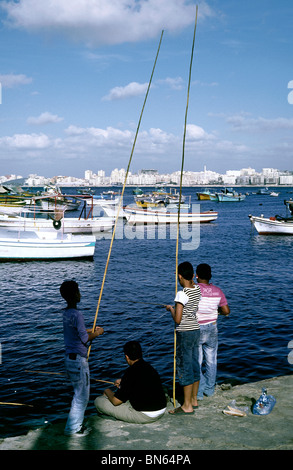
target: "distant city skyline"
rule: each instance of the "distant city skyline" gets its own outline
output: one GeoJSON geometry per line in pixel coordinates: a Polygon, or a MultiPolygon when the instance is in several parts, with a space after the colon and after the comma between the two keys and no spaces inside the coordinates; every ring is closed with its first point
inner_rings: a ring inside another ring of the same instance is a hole
{"type": "MultiPolygon", "coordinates": [[[[228,170],[223,174],[208,170],[204,166],[204,170],[199,172],[183,171],[182,185],[209,185],[213,184],[236,185],[293,185],[293,171],[283,171],[273,168],[263,168],[261,172],[257,172],[252,168],[244,168],[240,170],[228,170]]],[[[93,186],[116,185],[124,185],[127,171],[124,167],[120,169],[115,168],[108,177],[103,169],[95,173],[91,170],[85,170],[83,179],[68,175],[59,175],[52,178],[35,174],[32,174],[24,178],[20,175],[12,175],[0,176],[0,183],[9,185],[9,181],[13,184],[32,186],[43,186],[52,184],[56,184],[62,186],[93,186]]],[[[142,169],[137,173],[133,173],[129,171],[127,177],[127,185],[143,186],[156,185],[160,184],[165,185],[180,185],[181,171],[161,174],[156,169],[142,169]]]]}
{"type": "MultiPolygon", "coordinates": [[[[0,0],[1,42],[0,93],[0,173],[21,175],[38,174],[50,177],[69,173],[80,178],[85,168],[103,168],[108,175],[113,168],[127,168],[141,111],[159,43],[162,29],[164,33],[150,90],[142,118],[130,171],[137,173],[140,168],[157,168],[160,173],[177,171],[181,164],[185,112],[196,3],[189,0],[145,0],[110,2],[103,0],[76,0],[72,2],[65,0],[0,0]]],[[[254,167],[258,172],[267,167],[286,169],[293,156],[293,92],[292,59],[293,43],[292,28],[293,2],[281,1],[276,8],[274,0],[237,2],[226,0],[199,0],[197,24],[186,130],[185,171],[201,171],[204,165],[218,173],[224,173],[230,168],[254,167]]]]}

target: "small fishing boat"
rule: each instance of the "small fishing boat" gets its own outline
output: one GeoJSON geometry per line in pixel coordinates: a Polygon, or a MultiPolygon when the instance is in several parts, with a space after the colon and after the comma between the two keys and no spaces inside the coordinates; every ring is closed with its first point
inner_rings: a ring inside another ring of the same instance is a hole
{"type": "MultiPolygon", "coordinates": [[[[142,209],[128,206],[123,209],[125,215],[127,219],[127,223],[131,225],[142,224],[176,224],[178,221],[178,208],[174,209],[170,209],[166,208],[158,209],[154,208],[142,209]]],[[[179,223],[208,223],[216,220],[218,216],[218,212],[213,211],[197,212],[194,213],[185,211],[180,211],[180,216],[179,223]]]]}
{"type": "Polygon", "coordinates": [[[57,208],[60,210],[73,211],[78,210],[81,203],[80,197],[76,196],[66,195],[62,193],[59,187],[55,186],[47,186],[39,198],[37,197],[33,198],[34,203],[36,203],[40,205],[43,211],[49,212],[53,211],[57,208]]]}
{"type": "Polygon", "coordinates": [[[169,193],[165,189],[159,188],[158,189],[147,194],[138,194],[134,197],[136,204],[140,207],[146,208],[151,207],[157,207],[166,206],[174,204],[176,205],[180,204],[184,204],[186,197],[183,195],[177,192],[175,187],[173,191],[171,187],[169,193]]]}
{"type": "MultiPolygon", "coordinates": [[[[196,192],[198,200],[211,200],[211,196],[215,196],[216,195],[209,190],[210,189],[206,189],[201,192],[196,192]]],[[[213,199],[216,200],[216,199],[217,198],[213,199]]]]}
{"type": "Polygon", "coordinates": [[[83,235],[65,234],[58,232],[19,231],[21,232],[0,229],[0,261],[7,261],[30,260],[50,260],[80,258],[93,258],[95,249],[96,238],[92,235],[83,235]]]}
{"type": "Polygon", "coordinates": [[[79,204],[83,198],[83,207],[78,217],[68,217],[64,215],[67,207],[56,205],[52,211],[43,211],[42,207],[38,204],[39,200],[46,200],[45,196],[34,198],[32,205],[28,207],[15,209],[11,208],[4,208],[0,206],[0,227],[13,231],[28,231],[32,230],[40,232],[47,232],[59,230],[63,233],[86,234],[96,234],[111,231],[115,223],[114,217],[105,215],[101,216],[94,216],[94,206],[89,207],[87,204],[87,196],[79,196],[80,199],[79,204]]]}
{"type": "Polygon", "coordinates": [[[14,191],[13,190],[2,185],[1,187],[0,185],[0,207],[9,208],[25,207],[30,201],[30,194],[26,192],[26,194],[23,190],[21,193],[20,189],[18,192],[14,191]]]}
{"type": "Polygon", "coordinates": [[[244,200],[246,196],[244,194],[238,193],[236,191],[229,189],[225,188],[223,191],[222,189],[220,193],[215,193],[218,201],[221,202],[237,202],[242,201],[244,200]]]}
{"type": "Polygon", "coordinates": [[[163,201],[165,205],[173,203],[176,204],[183,204],[185,201],[185,196],[181,194],[181,198],[179,192],[177,192],[176,188],[170,188],[169,192],[168,192],[163,188],[158,188],[157,190],[152,192],[152,195],[156,201],[160,202],[163,201]]]}
{"type": "Polygon", "coordinates": [[[95,194],[95,190],[91,188],[79,188],[78,190],[77,188],[77,193],[81,195],[86,195],[90,196],[95,194]]]}
{"type": "Polygon", "coordinates": [[[293,217],[285,218],[287,217],[282,217],[277,215],[274,217],[266,218],[262,216],[259,217],[255,216],[249,215],[249,218],[252,224],[260,235],[293,235],[293,217]]]}
{"type": "Polygon", "coordinates": [[[2,227],[14,231],[28,231],[35,230],[39,232],[47,232],[60,230],[64,233],[74,233],[83,234],[85,233],[94,234],[112,231],[115,222],[112,217],[96,217],[85,219],[67,217],[57,218],[55,219],[54,217],[47,219],[40,217],[30,217],[31,213],[22,215],[24,216],[17,215],[1,214],[1,208],[0,211],[0,228],[2,227]]]}
{"type": "Polygon", "coordinates": [[[256,194],[259,195],[270,195],[271,191],[270,191],[267,186],[266,188],[262,188],[257,191],[256,194]]]}
{"type": "Polygon", "coordinates": [[[150,197],[145,197],[147,198],[139,199],[135,199],[135,201],[138,207],[144,208],[153,207],[158,207],[165,206],[165,204],[163,200],[157,200],[157,202],[154,198],[150,197]]]}
{"type": "Polygon", "coordinates": [[[279,193],[274,191],[273,190],[270,194],[271,197],[278,197],[279,195],[279,193]]]}
{"type": "Polygon", "coordinates": [[[51,212],[57,209],[61,211],[73,211],[78,210],[78,209],[80,205],[81,201],[73,198],[70,198],[65,196],[59,197],[61,196],[57,196],[53,198],[44,197],[40,197],[39,199],[35,198],[35,201],[39,200],[38,201],[41,206],[42,210],[42,211],[51,212]]]}
{"type": "Polygon", "coordinates": [[[133,189],[133,195],[137,196],[137,197],[141,196],[145,195],[144,194],[141,188],[137,187],[138,188],[133,189]]]}

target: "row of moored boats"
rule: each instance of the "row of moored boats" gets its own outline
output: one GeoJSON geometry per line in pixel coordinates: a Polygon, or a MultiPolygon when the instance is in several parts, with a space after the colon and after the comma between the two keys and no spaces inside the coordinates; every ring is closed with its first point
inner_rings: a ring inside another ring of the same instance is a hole
{"type": "MultiPolygon", "coordinates": [[[[134,203],[124,207],[120,198],[120,194],[110,191],[97,195],[84,191],[76,195],[64,195],[58,188],[49,188],[40,194],[22,191],[16,192],[4,187],[0,187],[0,260],[66,259],[71,258],[93,258],[97,239],[105,236],[106,232],[111,232],[118,219],[132,226],[137,225],[177,224],[179,219],[179,224],[208,223],[215,221],[218,216],[218,212],[213,210],[203,211],[198,210],[198,205],[186,201],[186,197],[176,191],[157,190],[147,194],[137,190],[133,190],[134,198],[134,203]],[[70,211],[78,211],[79,216],[70,216],[70,211]]],[[[260,234],[284,234],[293,235],[293,201],[285,201],[291,217],[283,217],[277,216],[268,218],[249,216],[252,223],[260,234]]],[[[223,190],[220,194],[230,198],[230,190],[223,190]]],[[[239,194],[238,201],[244,200],[243,195],[239,194]]],[[[218,199],[219,203],[226,200],[218,199]]]]}
{"type": "MultiPolygon", "coordinates": [[[[64,195],[56,188],[51,188],[39,194],[21,191],[17,193],[3,186],[0,190],[0,260],[66,259],[71,258],[93,258],[97,239],[105,236],[105,232],[112,232],[115,223],[118,218],[131,225],[152,224],[173,224],[178,223],[178,205],[174,199],[169,198],[169,205],[156,205],[146,208],[135,203],[125,207],[120,204],[120,195],[111,191],[98,195],[83,191],[76,195],[64,195]],[[70,212],[79,210],[79,216],[70,217],[70,212]]],[[[192,213],[186,205],[180,206],[179,223],[208,223],[217,219],[218,213],[213,211],[198,212],[192,213]]]]}

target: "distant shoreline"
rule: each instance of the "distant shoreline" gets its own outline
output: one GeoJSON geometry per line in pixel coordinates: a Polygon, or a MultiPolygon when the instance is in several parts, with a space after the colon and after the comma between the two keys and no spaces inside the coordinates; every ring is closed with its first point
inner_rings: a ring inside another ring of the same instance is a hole
{"type": "MultiPolygon", "coordinates": [[[[216,184],[201,184],[197,185],[193,184],[194,185],[182,185],[183,188],[214,188],[212,187],[219,188],[217,187],[224,188],[222,187],[231,188],[269,188],[267,189],[274,188],[293,188],[293,185],[286,185],[288,184],[280,185],[240,185],[232,184],[234,185],[216,184]]],[[[98,185],[81,184],[75,185],[57,184],[58,187],[63,188],[108,188],[122,188],[124,185],[110,185],[112,184],[98,185]]],[[[146,187],[150,188],[159,187],[174,187],[178,188],[181,186],[178,184],[169,184],[163,183],[165,184],[144,184],[140,185],[134,184],[127,184],[126,187],[134,187],[134,188],[138,187],[142,188],[146,187]]],[[[43,186],[32,186],[24,185],[21,187],[39,188],[43,188],[43,186]]],[[[9,185],[9,181],[5,184],[9,185]]]]}

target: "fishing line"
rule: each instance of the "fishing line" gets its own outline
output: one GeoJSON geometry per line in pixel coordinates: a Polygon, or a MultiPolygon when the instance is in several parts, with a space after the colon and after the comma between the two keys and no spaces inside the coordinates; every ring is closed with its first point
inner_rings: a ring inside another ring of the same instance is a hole
{"type": "MultiPolygon", "coordinates": [[[[109,250],[101,288],[97,307],[93,325],[92,332],[96,331],[95,330],[97,318],[102,296],[107,271],[112,249],[119,213],[121,205],[126,184],[131,162],[133,155],[138,133],[143,113],[149,92],[154,72],[161,45],[163,35],[164,31],[162,31],[157,52],[154,64],[148,86],[144,101],[139,120],[136,132],[128,165],[125,177],[125,179],[118,207],[116,218],[109,250]]],[[[90,343],[88,350],[87,357],[88,361],[91,348],[91,344],[90,343]]]]}
{"type": "MultiPolygon", "coordinates": [[[[63,376],[67,375],[65,373],[53,372],[49,371],[31,370],[25,370],[26,373],[42,374],[51,375],[59,375],[63,376]]],[[[98,382],[113,384],[115,383],[111,381],[108,381],[100,379],[96,379],[91,377],[91,380],[98,382]]]]}
{"type": "Polygon", "coordinates": [[[119,300],[119,302],[134,303],[136,303],[146,305],[151,305],[155,306],[166,307],[167,304],[156,303],[150,302],[139,301],[127,300],[119,300]]]}
{"type": "MultiPolygon", "coordinates": [[[[177,229],[176,252],[176,257],[175,280],[175,296],[177,295],[178,273],[178,267],[179,235],[180,213],[182,190],[183,171],[184,167],[185,149],[186,131],[189,100],[191,77],[193,59],[195,39],[196,30],[197,24],[198,6],[196,4],[196,13],[192,45],[191,56],[189,71],[189,76],[187,94],[187,101],[185,115],[184,128],[183,141],[182,156],[181,167],[180,180],[179,201],[178,210],[177,229]]],[[[176,328],[174,328],[174,359],[173,382],[173,401],[174,407],[176,406],[175,395],[176,366],[176,328]]]]}

